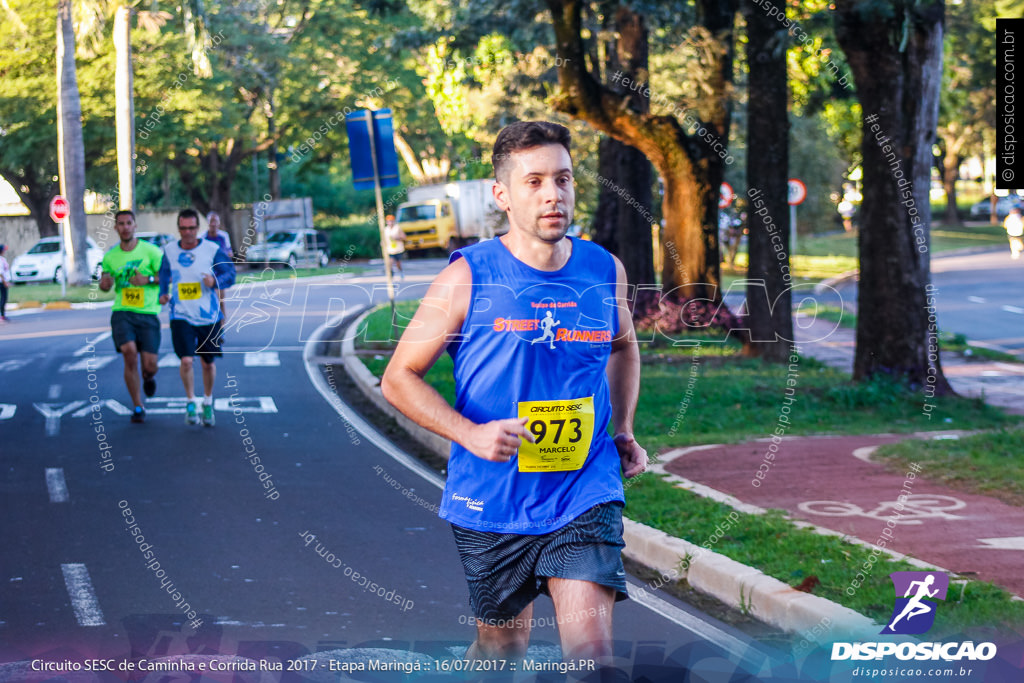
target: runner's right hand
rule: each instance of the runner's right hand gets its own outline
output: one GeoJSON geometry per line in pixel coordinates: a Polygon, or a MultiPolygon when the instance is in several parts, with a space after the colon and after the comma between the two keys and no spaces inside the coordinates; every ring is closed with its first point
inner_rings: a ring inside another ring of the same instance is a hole
{"type": "Polygon", "coordinates": [[[469,451],[483,459],[495,462],[508,462],[516,452],[523,437],[532,443],[536,440],[525,427],[528,417],[497,420],[475,425],[462,443],[469,451]]]}

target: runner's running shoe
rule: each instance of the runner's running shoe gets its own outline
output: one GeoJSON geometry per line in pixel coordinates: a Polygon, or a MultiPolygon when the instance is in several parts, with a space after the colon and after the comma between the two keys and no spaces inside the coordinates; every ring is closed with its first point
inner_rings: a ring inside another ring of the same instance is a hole
{"type": "Polygon", "coordinates": [[[143,423],[145,419],[146,412],[144,408],[140,406],[135,406],[130,419],[131,423],[143,423]]]}
{"type": "Polygon", "coordinates": [[[155,378],[151,377],[143,379],[143,391],[147,397],[151,397],[155,395],[157,389],[155,378]]]}
{"type": "Polygon", "coordinates": [[[208,404],[204,404],[202,412],[202,421],[205,426],[210,427],[215,426],[215,418],[213,410],[213,406],[208,404]]]}
{"type": "Polygon", "coordinates": [[[185,418],[185,423],[188,425],[200,424],[200,417],[197,411],[195,401],[191,401],[187,403],[185,418]]]}

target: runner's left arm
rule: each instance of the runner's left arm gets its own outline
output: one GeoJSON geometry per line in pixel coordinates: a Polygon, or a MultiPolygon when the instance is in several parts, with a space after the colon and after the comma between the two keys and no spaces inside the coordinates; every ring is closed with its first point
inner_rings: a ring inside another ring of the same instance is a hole
{"type": "Polygon", "coordinates": [[[607,371],[612,409],[612,419],[615,444],[619,452],[624,477],[630,478],[643,472],[646,468],[648,460],[646,451],[635,440],[633,433],[634,418],[639,392],[641,363],[636,337],[628,304],[626,277],[624,268],[619,260],[615,257],[616,275],[616,299],[619,328],[617,336],[613,340],[607,371]]]}
{"type": "Polygon", "coordinates": [[[215,276],[217,288],[222,290],[230,287],[235,283],[236,275],[236,270],[233,262],[223,250],[218,249],[215,254],[212,267],[214,278],[215,276]]]}
{"type": "Polygon", "coordinates": [[[166,304],[169,299],[169,295],[171,280],[171,269],[170,262],[165,252],[161,261],[159,272],[159,300],[161,304],[166,304]]]}

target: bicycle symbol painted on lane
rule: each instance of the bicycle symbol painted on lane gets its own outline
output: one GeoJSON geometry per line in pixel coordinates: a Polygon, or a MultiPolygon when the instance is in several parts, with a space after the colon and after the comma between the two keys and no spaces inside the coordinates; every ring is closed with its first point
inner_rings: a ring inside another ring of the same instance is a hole
{"type": "Polygon", "coordinates": [[[898,515],[898,519],[892,520],[897,524],[918,525],[923,524],[925,519],[940,519],[951,520],[966,519],[963,515],[951,514],[955,510],[960,510],[966,506],[965,502],[954,497],[937,494],[912,495],[905,502],[895,501],[881,502],[874,509],[867,511],[856,504],[840,501],[830,501],[824,500],[803,502],[798,505],[798,509],[805,514],[841,517],[852,517],[857,516],[880,520],[889,520],[898,515]]]}

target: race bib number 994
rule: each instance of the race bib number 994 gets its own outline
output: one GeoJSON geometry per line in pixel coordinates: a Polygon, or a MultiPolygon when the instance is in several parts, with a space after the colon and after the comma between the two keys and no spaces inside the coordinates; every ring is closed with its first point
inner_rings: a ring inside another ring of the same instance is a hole
{"type": "Polygon", "coordinates": [[[201,294],[201,284],[198,282],[183,282],[178,284],[179,300],[196,300],[200,298],[201,294]]]}
{"type": "Polygon", "coordinates": [[[564,400],[519,402],[518,416],[529,418],[526,427],[536,440],[533,444],[524,439],[518,450],[518,469],[522,472],[549,472],[579,470],[583,465],[589,452],[593,437],[595,416],[592,396],[578,399],[564,400]]]}
{"type": "Polygon", "coordinates": [[[127,287],[122,290],[121,304],[126,307],[139,308],[143,307],[144,303],[144,290],[140,287],[127,287]]]}

